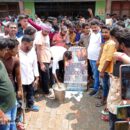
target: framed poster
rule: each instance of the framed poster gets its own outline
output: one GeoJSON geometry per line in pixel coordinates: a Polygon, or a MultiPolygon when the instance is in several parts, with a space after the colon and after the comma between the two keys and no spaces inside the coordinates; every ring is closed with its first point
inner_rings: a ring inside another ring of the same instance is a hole
{"type": "Polygon", "coordinates": [[[70,51],[72,52],[72,59],[65,62],[65,72],[64,79],[64,83],[73,84],[87,84],[87,67],[86,62],[87,58],[86,49],[85,47],[81,47],[75,46],[77,47],[70,47],[69,50],[70,51]]]}

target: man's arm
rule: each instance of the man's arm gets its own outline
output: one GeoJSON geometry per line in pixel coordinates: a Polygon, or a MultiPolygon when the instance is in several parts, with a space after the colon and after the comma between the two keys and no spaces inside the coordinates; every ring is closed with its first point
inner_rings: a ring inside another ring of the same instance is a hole
{"type": "Polygon", "coordinates": [[[113,58],[114,56],[114,59],[121,61],[126,64],[130,64],[130,57],[124,53],[120,52],[115,52],[113,58]]]}
{"type": "Polygon", "coordinates": [[[33,82],[34,87],[38,87],[39,77],[38,63],[36,53],[34,49],[34,55],[33,53],[34,57],[33,69],[35,78],[34,83],[33,82]]]}
{"type": "Polygon", "coordinates": [[[52,73],[55,79],[56,83],[57,83],[59,88],[60,88],[60,84],[59,86],[60,80],[59,82],[56,72],[56,68],[58,67],[56,67],[58,63],[57,61],[53,61],[52,68],[52,73]]]}
{"type": "Polygon", "coordinates": [[[101,48],[98,59],[96,62],[97,68],[99,65],[100,60],[103,50],[103,48],[104,44],[101,44],[101,48]]]}
{"type": "Polygon", "coordinates": [[[106,44],[108,44],[107,47],[105,45],[106,53],[105,51],[106,55],[106,58],[105,56],[106,60],[100,74],[100,77],[103,78],[104,76],[104,74],[106,70],[110,64],[113,59],[114,52],[116,51],[115,45],[114,44],[110,44],[110,46],[107,42],[106,44]]]}
{"type": "Polygon", "coordinates": [[[22,98],[23,94],[23,91],[21,77],[20,67],[20,63],[19,59],[17,59],[15,69],[15,75],[18,88],[18,93],[17,93],[19,98],[22,98]]]}

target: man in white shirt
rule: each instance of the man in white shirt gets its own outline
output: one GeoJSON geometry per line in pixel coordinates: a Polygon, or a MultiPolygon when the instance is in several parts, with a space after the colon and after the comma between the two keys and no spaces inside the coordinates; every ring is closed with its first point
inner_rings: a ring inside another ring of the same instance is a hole
{"type": "Polygon", "coordinates": [[[59,77],[57,77],[56,70],[60,69],[59,68],[59,61],[63,60],[63,57],[64,53],[68,50],[64,47],[55,45],[56,46],[52,46],[51,49],[52,56],[53,60],[52,65],[52,74],[53,74],[55,79],[57,83],[58,83],[62,81],[59,81],[59,77]]]}
{"type": "Polygon", "coordinates": [[[98,59],[101,47],[102,38],[101,37],[101,33],[99,29],[100,28],[99,25],[98,21],[92,21],[91,24],[91,28],[92,30],[89,43],[87,51],[88,53],[88,57],[90,64],[90,65],[92,69],[94,82],[93,87],[94,89],[90,92],[90,96],[94,95],[98,92],[99,86],[99,73],[97,65],[96,67],[96,62],[98,59]]]}
{"type": "Polygon", "coordinates": [[[33,40],[30,36],[26,35],[22,38],[22,43],[20,47],[19,54],[20,63],[21,67],[21,73],[22,83],[24,90],[27,94],[26,93],[27,106],[30,110],[37,111],[40,109],[38,107],[34,105],[34,86],[37,86],[38,84],[39,78],[39,74],[37,61],[37,57],[32,48],[33,46],[33,40]]]}

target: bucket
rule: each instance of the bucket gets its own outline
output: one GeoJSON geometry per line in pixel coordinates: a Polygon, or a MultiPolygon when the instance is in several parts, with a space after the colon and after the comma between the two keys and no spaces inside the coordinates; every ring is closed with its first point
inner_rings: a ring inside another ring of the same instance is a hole
{"type": "Polygon", "coordinates": [[[64,83],[59,83],[60,87],[59,89],[59,87],[57,83],[52,86],[52,87],[54,91],[55,97],[55,99],[59,101],[61,103],[63,103],[65,99],[65,93],[66,87],[64,83]]]}

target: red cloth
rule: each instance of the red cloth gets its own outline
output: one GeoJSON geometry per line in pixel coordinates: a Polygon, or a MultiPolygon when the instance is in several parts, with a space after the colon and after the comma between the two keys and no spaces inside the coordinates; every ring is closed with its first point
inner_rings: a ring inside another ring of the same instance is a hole
{"type": "Polygon", "coordinates": [[[40,26],[30,19],[28,19],[28,22],[35,28],[39,31],[42,30],[41,26],[40,26]]]}

